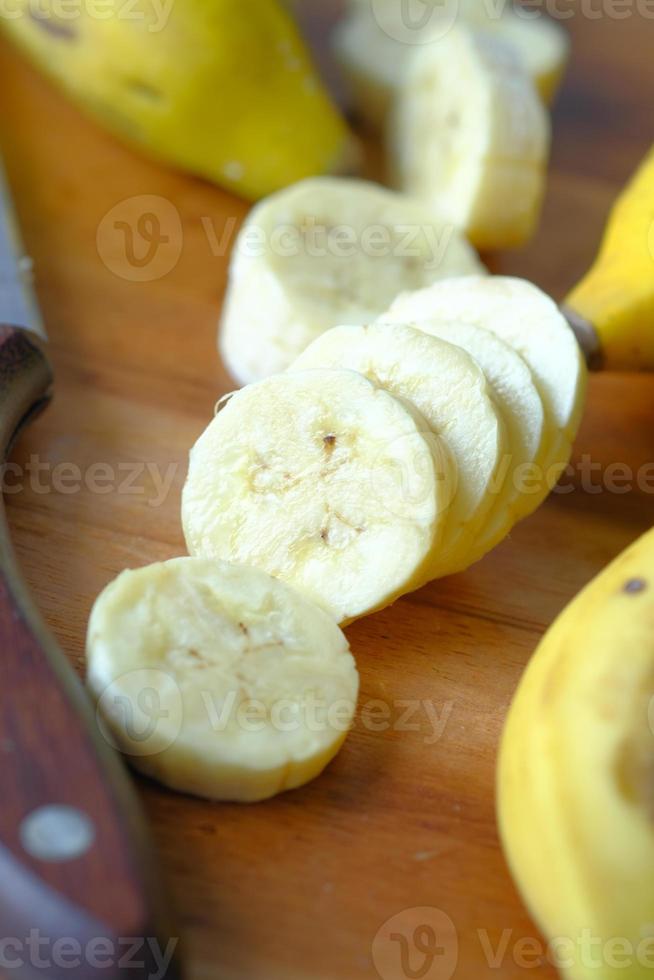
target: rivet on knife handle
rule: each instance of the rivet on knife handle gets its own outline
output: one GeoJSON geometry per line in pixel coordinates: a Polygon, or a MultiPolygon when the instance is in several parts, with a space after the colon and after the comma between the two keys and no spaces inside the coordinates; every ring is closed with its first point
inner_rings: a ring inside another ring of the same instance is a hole
{"type": "MultiPolygon", "coordinates": [[[[37,613],[17,572],[3,510],[0,514],[0,771],[2,775],[2,801],[0,807],[0,934],[12,977],[83,980],[112,979],[123,976],[137,980],[179,978],[175,936],[163,911],[144,823],[121,763],[99,734],[93,711],[80,684],[37,613]]],[[[0,326],[0,439],[5,452],[21,425],[48,401],[51,378],[47,359],[33,336],[16,327],[0,326]]]]}

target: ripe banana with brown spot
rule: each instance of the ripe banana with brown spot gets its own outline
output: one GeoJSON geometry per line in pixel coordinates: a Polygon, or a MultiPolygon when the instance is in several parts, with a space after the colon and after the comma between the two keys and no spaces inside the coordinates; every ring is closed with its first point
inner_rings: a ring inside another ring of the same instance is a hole
{"type": "Polygon", "coordinates": [[[501,743],[498,772],[498,812],[501,835],[511,870],[526,902],[551,944],[550,949],[567,980],[646,980],[654,966],[654,544],[652,529],[625,551],[577,596],[546,634],[525,671],[510,710],[501,743]]]}

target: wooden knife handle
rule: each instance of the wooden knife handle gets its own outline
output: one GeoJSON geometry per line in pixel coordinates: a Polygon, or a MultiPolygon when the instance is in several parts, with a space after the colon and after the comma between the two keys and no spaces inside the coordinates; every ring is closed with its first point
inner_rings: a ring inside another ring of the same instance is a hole
{"type": "MultiPolygon", "coordinates": [[[[177,943],[162,909],[143,818],[121,763],[104,740],[85,692],[33,605],[21,581],[9,541],[4,506],[0,509],[0,972],[12,977],[87,980],[128,977],[134,980],[179,978],[178,957],[169,958],[177,943]]],[[[48,402],[52,374],[41,345],[22,329],[0,325],[0,437],[6,455],[20,427],[48,402]]]]}

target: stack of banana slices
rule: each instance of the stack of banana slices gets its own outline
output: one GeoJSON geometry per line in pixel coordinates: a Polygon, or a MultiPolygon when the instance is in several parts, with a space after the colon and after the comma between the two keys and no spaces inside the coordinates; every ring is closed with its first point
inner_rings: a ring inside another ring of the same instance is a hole
{"type": "Polygon", "coordinates": [[[106,732],[141,770],[173,788],[211,798],[252,802],[301,785],[316,776],[338,751],[355,716],[359,677],[341,626],[382,607],[435,578],[463,570],[486,553],[541,503],[567,463],[582,411],[586,371],[576,340],[556,305],[536,287],[522,280],[475,275],[443,279],[425,288],[401,293],[375,322],[334,327],[319,334],[287,370],[250,384],[219,403],[217,413],[192,450],[182,502],[182,521],[190,556],[124,573],[96,600],[88,631],[89,680],[106,732]]]}
{"type": "Polygon", "coordinates": [[[355,0],[337,39],[341,59],[355,80],[363,113],[378,120],[392,102],[388,141],[400,191],[353,179],[312,178],[275,193],[255,207],[241,230],[233,255],[219,341],[224,363],[243,388],[223,401],[193,449],[182,501],[182,522],[190,556],[124,573],[99,596],[90,619],[87,648],[90,683],[106,733],[137,767],[170,787],[209,798],[252,802],[298,786],[317,776],[338,751],[355,716],[359,676],[341,627],[438,578],[464,570],[488,552],[543,501],[567,464],[583,407],[586,371],[575,337],[553,301],[526,281],[488,276],[473,246],[490,249],[521,244],[533,231],[540,210],[549,142],[548,115],[535,87],[551,96],[567,52],[559,31],[506,16],[493,25],[474,12],[479,0],[464,0],[465,24],[439,21],[408,46],[399,36],[397,0],[355,0]]]}
{"type": "Polygon", "coordinates": [[[567,465],[583,407],[586,371],[575,337],[553,301],[528,282],[503,277],[471,276],[445,279],[423,289],[401,294],[375,322],[335,327],[320,334],[286,371],[245,387],[225,402],[192,451],[182,506],[183,526],[191,555],[252,565],[299,589],[343,624],[383,607],[430,580],[464,570],[502,540],[517,520],[537,509],[567,465]]]}

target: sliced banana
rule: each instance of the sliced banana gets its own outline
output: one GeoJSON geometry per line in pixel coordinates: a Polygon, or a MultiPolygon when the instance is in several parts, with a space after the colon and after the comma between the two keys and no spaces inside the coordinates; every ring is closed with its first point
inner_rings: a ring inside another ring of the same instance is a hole
{"type": "Polygon", "coordinates": [[[531,81],[510,46],[481,34],[455,27],[415,52],[390,130],[389,143],[400,186],[404,191],[427,201],[443,220],[462,230],[479,249],[513,248],[524,243],[532,235],[541,210],[549,145],[549,119],[531,81]]]}
{"type": "Polygon", "coordinates": [[[304,181],[266,199],[252,210],[239,235],[233,255],[218,347],[229,372],[242,385],[285,370],[298,354],[321,332],[341,322],[364,323],[376,318],[401,290],[420,288],[440,278],[485,272],[474,251],[456,230],[435,220],[424,205],[369,182],[343,178],[323,178],[304,181]]]}
{"type": "Polygon", "coordinates": [[[538,458],[545,433],[543,404],[533,380],[531,372],[522,358],[513,348],[488,330],[461,322],[445,323],[423,321],[412,325],[430,335],[459,346],[469,353],[481,368],[489,382],[493,399],[500,411],[507,430],[507,448],[503,455],[497,476],[492,486],[493,504],[469,554],[464,556],[462,568],[479,559],[499,543],[509,532],[514,523],[529,512],[531,504],[520,491],[515,475],[525,467],[531,467],[538,458]]]}
{"type": "Polygon", "coordinates": [[[421,580],[445,518],[448,488],[447,463],[425,420],[353,370],[303,371],[276,376],[237,392],[214,419],[191,452],[189,472],[183,493],[182,518],[190,554],[252,564],[301,589],[343,623],[388,604],[421,580]]]}
{"type": "Polygon", "coordinates": [[[506,447],[503,421],[492,400],[485,376],[469,355],[459,347],[403,324],[375,324],[336,327],[320,336],[294,363],[292,370],[340,367],[357,371],[395,396],[411,403],[426,420],[432,431],[442,439],[455,465],[457,480],[453,491],[443,540],[437,542],[429,566],[429,579],[445,575],[459,568],[493,503],[492,488],[506,447]]]}
{"type": "Polygon", "coordinates": [[[523,516],[534,511],[556,483],[569,458],[583,412],[587,379],[587,369],[572,330],[554,302],[533,284],[517,278],[497,277],[472,277],[435,284],[430,288],[399,296],[385,315],[386,319],[435,324],[459,321],[485,328],[498,336],[520,354],[530,369],[545,409],[545,434],[532,476],[519,481],[524,500],[523,516]]]}
{"type": "Polygon", "coordinates": [[[350,93],[359,116],[375,129],[383,128],[393,103],[409,70],[410,60],[418,49],[455,23],[475,29],[511,45],[534,83],[543,101],[548,104],[553,101],[564,73],[570,46],[567,32],[557,23],[539,12],[526,13],[507,4],[496,10],[483,0],[434,0],[432,10],[421,0],[417,0],[414,13],[398,0],[352,0],[348,14],[338,23],[333,36],[334,54],[349,85],[350,93]]]}
{"type": "Polygon", "coordinates": [[[212,799],[253,802],[299,786],[317,776],[340,749],[355,713],[359,677],[345,637],[329,615],[289,587],[258,570],[215,561],[181,558],[122,573],[95,601],[88,628],[88,682],[98,702],[99,715],[108,737],[144,772],[174,789],[212,799]]]}
{"type": "MultiPolygon", "coordinates": [[[[480,3],[476,8],[482,12],[480,21],[475,21],[471,14],[469,22],[474,27],[494,34],[514,47],[527,71],[533,79],[540,96],[545,105],[550,105],[555,99],[563,78],[570,51],[570,42],[568,34],[561,25],[540,12],[536,18],[524,14],[519,6],[507,9],[507,13],[495,21],[484,20],[485,3],[480,3]]],[[[464,4],[465,8],[469,9],[470,4],[464,4]]],[[[478,0],[473,0],[476,6],[478,0]]]]}

